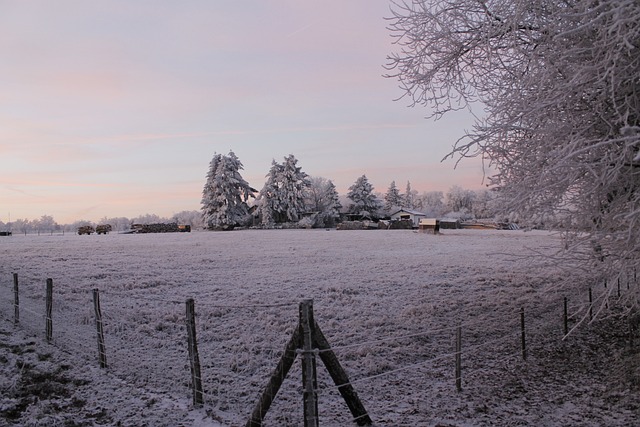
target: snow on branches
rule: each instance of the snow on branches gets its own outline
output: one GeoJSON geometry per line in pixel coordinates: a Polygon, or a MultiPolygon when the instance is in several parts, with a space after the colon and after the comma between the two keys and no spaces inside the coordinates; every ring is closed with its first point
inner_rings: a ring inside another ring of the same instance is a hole
{"type": "Polygon", "coordinates": [[[278,163],[273,159],[272,166],[267,176],[267,180],[263,188],[260,192],[259,199],[263,225],[272,225],[276,223],[295,222],[299,221],[301,215],[305,210],[305,196],[307,190],[311,184],[308,175],[297,166],[297,159],[291,154],[284,158],[284,163],[278,163]]]}
{"type": "Polygon", "coordinates": [[[349,212],[358,215],[363,218],[368,218],[373,219],[377,217],[382,204],[374,193],[374,189],[367,179],[366,175],[361,175],[349,189],[347,196],[353,203],[349,207],[349,212]]]}
{"type": "Polygon", "coordinates": [[[574,259],[597,265],[598,270],[622,271],[640,266],[640,135],[640,5],[637,0],[616,0],[597,2],[592,0],[560,1],[538,0],[416,0],[395,4],[389,27],[396,40],[398,50],[388,58],[388,76],[397,78],[411,103],[432,107],[436,118],[453,109],[466,108],[479,101],[485,109],[473,128],[456,143],[450,156],[482,156],[495,173],[488,178],[491,185],[500,191],[506,211],[519,212],[520,216],[542,218],[546,225],[566,230],[574,259]]]}
{"type": "Polygon", "coordinates": [[[202,207],[203,224],[210,229],[231,229],[239,225],[244,225],[248,220],[248,209],[247,200],[254,195],[255,190],[243,179],[239,171],[243,169],[243,165],[231,150],[228,155],[214,154],[209,167],[206,183],[203,190],[202,207]]]}

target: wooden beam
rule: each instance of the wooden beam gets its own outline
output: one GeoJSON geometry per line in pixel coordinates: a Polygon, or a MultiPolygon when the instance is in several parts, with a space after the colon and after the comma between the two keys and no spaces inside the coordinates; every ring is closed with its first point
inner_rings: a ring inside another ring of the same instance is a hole
{"type": "Polygon", "coordinates": [[[266,387],[265,388],[259,401],[254,408],[251,417],[244,427],[261,427],[264,419],[283,382],[294,362],[297,355],[297,351],[301,346],[301,334],[299,324],[295,329],[289,341],[286,346],[283,354],[276,368],[272,374],[266,387]]]}
{"type": "Polygon", "coordinates": [[[360,426],[368,426],[372,425],[372,421],[357,394],[350,381],[346,372],[341,365],[336,355],[331,349],[329,343],[316,322],[314,334],[314,345],[318,348],[320,358],[325,365],[330,375],[350,410],[356,423],[360,426]]]}

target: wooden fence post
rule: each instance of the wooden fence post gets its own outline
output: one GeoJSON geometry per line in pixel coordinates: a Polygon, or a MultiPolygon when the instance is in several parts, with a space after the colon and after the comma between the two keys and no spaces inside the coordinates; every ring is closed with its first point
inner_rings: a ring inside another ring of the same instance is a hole
{"type": "Polygon", "coordinates": [[[568,335],[568,301],[567,297],[564,297],[564,334],[565,336],[568,335]]]}
{"type": "Polygon", "coordinates": [[[520,318],[521,316],[521,340],[522,352],[522,356],[525,361],[527,360],[526,338],[525,329],[525,314],[524,307],[521,307],[520,318]]]}
{"type": "Polygon", "coordinates": [[[186,320],[188,336],[188,348],[192,380],[193,400],[194,406],[199,406],[203,404],[203,392],[201,376],[201,370],[197,345],[196,335],[195,312],[195,304],[193,299],[188,299],[186,302],[186,320]]]}
{"type": "Polygon", "coordinates": [[[52,308],[53,282],[51,278],[47,278],[46,281],[46,313],[45,317],[46,321],[46,336],[47,342],[52,342],[52,308]]]}
{"type": "Polygon", "coordinates": [[[103,329],[102,317],[100,304],[99,293],[99,289],[93,289],[93,298],[95,318],[97,333],[98,352],[100,367],[103,368],[107,368],[107,363],[103,329]]]}
{"type": "Polygon", "coordinates": [[[372,424],[372,421],[358,396],[347,375],[334,352],[332,351],[328,341],[322,332],[318,324],[316,322],[315,329],[314,343],[320,351],[320,357],[343,398],[352,413],[354,421],[360,426],[367,426],[372,424]]]}
{"type": "Polygon", "coordinates": [[[301,327],[302,331],[302,369],[303,391],[304,421],[304,427],[318,427],[319,423],[318,411],[317,392],[316,361],[313,345],[314,327],[313,304],[313,300],[305,300],[299,305],[301,327]]]}
{"type": "Polygon", "coordinates": [[[318,325],[314,320],[312,300],[305,300],[299,304],[299,321],[288,344],[259,401],[254,408],[252,415],[244,427],[261,427],[268,410],[295,360],[298,354],[302,355],[303,385],[304,427],[317,427],[319,423],[317,393],[316,356],[319,355],[351,412],[353,416],[353,420],[360,426],[372,425],[372,421],[349,380],[347,375],[318,325]]]}
{"type": "Polygon", "coordinates": [[[17,273],[13,273],[14,295],[14,323],[15,325],[19,324],[19,294],[18,275],[17,273]]]}
{"type": "Polygon", "coordinates": [[[294,330],[290,340],[287,344],[284,352],[275,370],[271,376],[269,382],[262,395],[259,401],[254,408],[251,417],[245,427],[262,427],[262,422],[295,360],[297,356],[296,352],[301,346],[300,323],[294,330]]]}
{"type": "Polygon", "coordinates": [[[461,373],[462,369],[461,364],[462,339],[462,330],[461,326],[458,326],[456,336],[455,364],[456,390],[461,393],[462,389],[462,378],[461,373]]]}

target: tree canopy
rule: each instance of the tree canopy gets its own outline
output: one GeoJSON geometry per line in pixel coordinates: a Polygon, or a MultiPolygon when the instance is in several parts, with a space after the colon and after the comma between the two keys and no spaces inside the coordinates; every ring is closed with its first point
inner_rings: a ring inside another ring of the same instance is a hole
{"type": "Polygon", "coordinates": [[[310,185],[306,193],[306,199],[305,204],[307,209],[316,213],[316,221],[315,226],[321,227],[334,226],[340,217],[340,209],[342,208],[336,187],[332,181],[322,177],[312,177],[309,179],[310,185]]]}
{"type": "Polygon", "coordinates": [[[640,172],[640,2],[633,0],[594,1],[512,0],[416,0],[395,4],[388,28],[396,38],[397,50],[389,56],[388,75],[397,79],[412,105],[429,106],[436,118],[454,109],[467,108],[478,102],[484,109],[473,127],[454,146],[451,156],[481,156],[494,172],[488,177],[491,186],[499,190],[505,210],[519,212],[522,218],[536,216],[549,225],[567,230],[568,247],[579,260],[597,263],[600,270],[623,271],[639,266],[640,172]]]}

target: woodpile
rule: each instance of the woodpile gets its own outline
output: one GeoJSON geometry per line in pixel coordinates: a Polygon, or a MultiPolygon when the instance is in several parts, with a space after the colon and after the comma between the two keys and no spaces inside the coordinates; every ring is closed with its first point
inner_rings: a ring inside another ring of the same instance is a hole
{"type": "Polygon", "coordinates": [[[365,221],[344,221],[338,224],[337,224],[336,230],[367,230],[380,229],[379,224],[376,222],[367,220],[365,221]]]}
{"type": "Polygon", "coordinates": [[[338,224],[337,225],[337,230],[363,230],[364,228],[364,223],[361,221],[345,221],[338,224]]]}
{"type": "Polygon", "coordinates": [[[131,233],[139,234],[144,233],[159,233],[182,232],[191,232],[191,225],[179,225],[176,223],[155,223],[153,224],[133,224],[131,227],[131,233]]]}
{"type": "Polygon", "coordinates": [[[387,228],[392,230],[399,229],[413,229],[413,225],[414,225],[412,220],[393,220],[395,221],[390,221],[387,228]]]}

